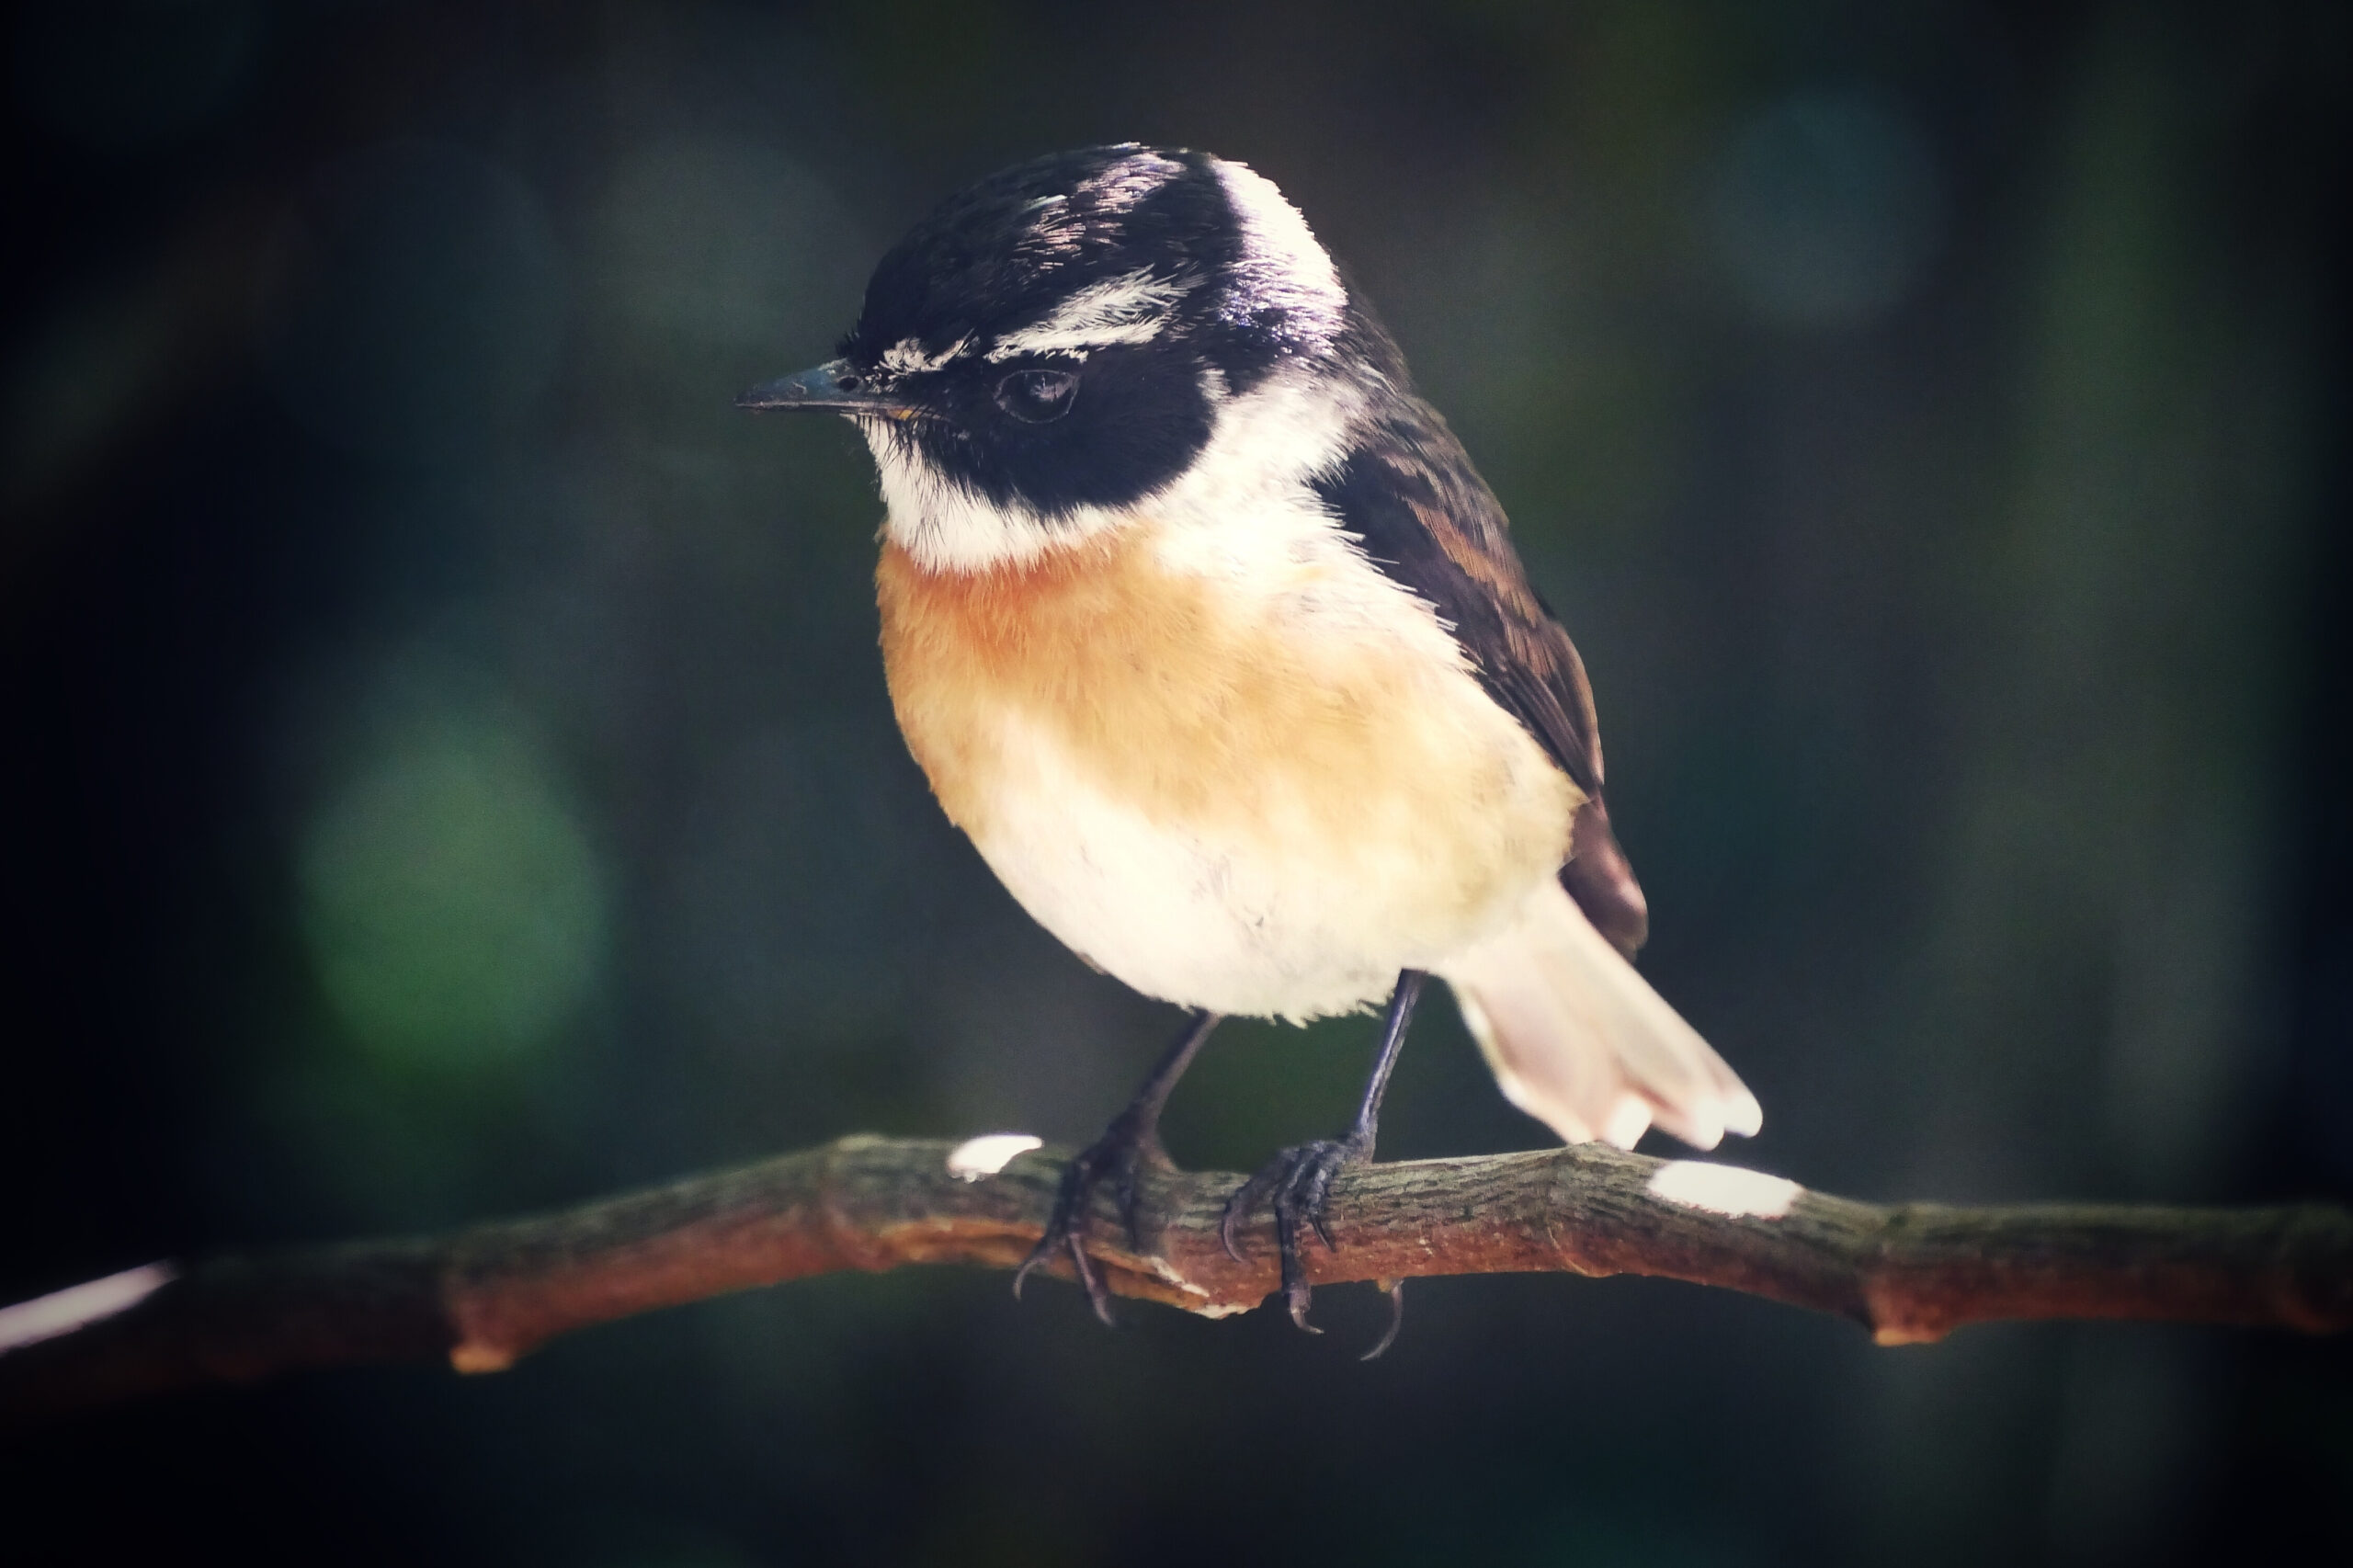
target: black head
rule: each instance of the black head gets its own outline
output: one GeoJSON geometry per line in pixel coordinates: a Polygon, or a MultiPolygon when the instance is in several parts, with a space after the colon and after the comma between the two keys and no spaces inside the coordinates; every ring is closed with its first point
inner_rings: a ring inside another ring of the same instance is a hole
{"type": "Polygon", "coordinates": [[[749,393],[747,406],[831,409],[861,420],[892,486],[893,461],[916,465],[930,483],[1050,523],[1084,508],[1126,506],[1179,476],[1209,441],[1222,403],[1253,390],[1283,364],[1327,353],[1342,332],[1347,300],[1329,258],[1271,185],[1246,168],[1200,153],[1126,144],[1054,154],[998,173],[942,204],[881,260],[869,285],[861,315],[832,363],[749,393]]]}

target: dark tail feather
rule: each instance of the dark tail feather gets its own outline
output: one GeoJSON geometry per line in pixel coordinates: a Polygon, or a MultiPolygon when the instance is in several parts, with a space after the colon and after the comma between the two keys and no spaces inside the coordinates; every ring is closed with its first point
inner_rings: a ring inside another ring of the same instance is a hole
{"type": "Polygon", "coordinates": [[[1573,827],[1572,858],[1560,873],[1563,886],[1588,919],[1621,954],[1631,960],[1647,938],[1648,918],[1646,899],[1627,858],[1612,833],[1604,802],[1596,796],[1579,809],[1573,827]]]}

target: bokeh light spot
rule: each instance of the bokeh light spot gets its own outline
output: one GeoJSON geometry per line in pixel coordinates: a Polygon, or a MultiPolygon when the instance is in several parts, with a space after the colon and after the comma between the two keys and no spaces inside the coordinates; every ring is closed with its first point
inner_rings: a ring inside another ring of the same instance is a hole
{"type": "Polygon", "coordinates": [[[1758,315],[1777,325],[1798,328],[1854,326],[1880,316],[1908,295],[1942,242],[1946,221],[1944,195],[1933,154],[1922,132],[1900,108],[1863,90],[1811,90],[1791,95],[1767,108],[1734,135],[1717,164],[1706,199],[1705,220],[1710,240],[1736,294],[1758,315]]]}
{"type": "Polygon", "coordinates": [[[441,1072],[494,1068],[531,1056],[551,1043],[587,994],[599,971],[606,929],[606,881],[597,855],[540,757],[512,731],[483,716],[444,715],[396,735],[308,826],[299,863],[304,930],[319,982],[355,1041],[386,1065],[441,1072]]]}

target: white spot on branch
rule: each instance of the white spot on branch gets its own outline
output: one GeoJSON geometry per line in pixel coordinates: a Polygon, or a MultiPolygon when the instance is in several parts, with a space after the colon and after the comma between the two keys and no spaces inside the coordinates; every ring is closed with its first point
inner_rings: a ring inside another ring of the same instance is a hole
{"type": "Polygon", "coordinates": [[[979,1136],[966,1141],[950,1153],[946,1160],[949,1173],[968,1183],[999,1174],[1014,1156],[1042,1146],[1042,1139],[1028,1134],[1002,1133],[979,1136]]]}
{"type": "Polygon", "coordinates": [[[63,1290],[0,1310],[0,1354],[64,1335],[127,1310],[179,1275],[170,1263],[154,1263],[63,1290]]]}
{"type": "Polygon", "coordinates": [[[1684,1206],[1732,1217],[1776,1219],[1786,1218],[1803,1188],[1794,1181],[1740,1167],[1697,1161],[1674,1161],[1662,1165],[1651,1176],[1646,1186],[1650,1194],[1684,1206]]]}

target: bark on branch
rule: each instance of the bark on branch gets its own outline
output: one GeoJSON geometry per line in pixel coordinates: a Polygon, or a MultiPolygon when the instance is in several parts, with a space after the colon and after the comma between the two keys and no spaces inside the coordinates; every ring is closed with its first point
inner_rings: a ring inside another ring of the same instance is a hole
{"type": "MultiPolygon", "coordinates": [[[[1,1312],[0,1418],[13,1424],[193,1384],[255,1380],[305,1368],[445,1358],[461,1372],[496,1371],[560,1334],[664,1306],[824,1273],[928,1263],[1013,1267],[1040,1234],[1064,1154],[1040,1150],[975,1180],[950,1173],[949,1142],[851,1136],[822,1147],[545,1215],[490,1223],[446,1235],[214,1258],[178,1274],[159,1270],[112,1288],[133,1303],[66,1327],[109,1293],[97,1285],[1,1312]]],[[[1754,1172],[1584,1145],[1528,1153],[1378,1165],[1339,1177],[1330,1213],[1336,1251],[1309,1244],[1315,1283],[1511,1271],[1654,1275],[1734,1290],[1857,1320],[1886,1345],[1933,1341],[1962,1324],[1996,1319],[2133,1318],[2340,1332],[2353,1326],[2353,1212],[2329,1205],[2235,1210],[2071,1205],[1979,1208],[1874,1205],[1814,1193],[1754,1172]]],[[[1130,1252],[1106,1208],[1090,1246],[1113,1292],[1218,1316],[1256,1306],[1277,1284],[1270,1234],[1257,1216],[1237,1264],[1220,1248],[1216,1221],[1237,1175],[1167,1172],[1148,1177],[1142,1194],[1143,1254],[1130,1252]]]]}

